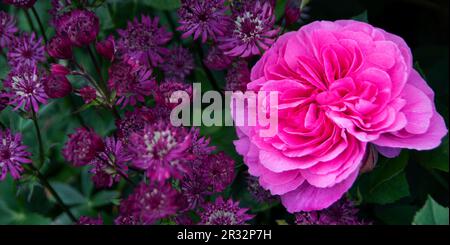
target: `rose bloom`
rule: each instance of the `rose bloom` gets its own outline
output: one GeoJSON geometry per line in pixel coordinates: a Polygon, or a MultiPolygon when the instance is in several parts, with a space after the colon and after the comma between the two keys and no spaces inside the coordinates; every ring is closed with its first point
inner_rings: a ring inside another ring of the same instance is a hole
{"type": "Polygon", "coordinates": [[[413,68],[411,51],[403,39],[367,24],[349,20],[331,22],[325,21],[312,23],[295,32],[285,33],[263,56],[252,69],[250,83],[246,86],[249,91],[278,91],[278,131],[274,137],[261,137],[259,133],[262,128],[258,126],[250,127],[236,127],[239,138],[235,143],[238,152],[242,155],[251,175],[258,176],[261,186],[271,191],[272,195],[280,195],[283,204],[289,212],[320,210],[328,207],[339,199],[351,187],[359,173],[368,146],[373,144],[381,154],[391,155],[402,148],[421,150],[426,150],[438,147],[447,131],[444,120],[435,110],[433,91],[413,68]]]}

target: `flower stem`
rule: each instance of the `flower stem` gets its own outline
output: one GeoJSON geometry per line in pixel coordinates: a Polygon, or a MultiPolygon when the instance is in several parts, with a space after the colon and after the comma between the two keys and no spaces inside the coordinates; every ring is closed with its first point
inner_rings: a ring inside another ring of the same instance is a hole
{"type": "Polygon", "coordinates": [[[65,204],[59,195],[56,191],[50,184],[44,175],[32,164],[32,163],[28,165],[31,169],[36,175],[39,179],[42,184],[52,195],[63,210],[73,222],[76,222],[77,220],[73,214],[70,210],[65,204]]]}
{"type": "Polygon", "coordinates": [[[87,49],[90,57],[94,65],[96,71],[99,77],[101,82],[103,82],[103,78],[102,76],[100,67],[90,46],[87,46],[87,49]]]}
{"type": "Polygon", "coordinates": [[[32,32],[36,32],[36,30],[33,23],[28,11],[29,10],[24,10],[25,15],[28,23],[32,31],[32,32]]]}
{"type": "MultiPolygon", "coordinates": [[[[39,170],[32,162],[29,166],[34,171],[36,175],[39,179],[42,184],[47,188],[62,208],[73,222],[76,222],[76,219],[69,209],[64,203],[58,194],[53,188],[45,177],[39,170]]],[[[44,154],[43,143],[40,129],[35,110],[32,107],[32,119],[34,123],[37,135],[38,142],[39,148],[39,154],[40,164],[41,166],[44,162],[45,158],[44,154]]]]}
{"type": "Polygon", "coordinates": [[[223,93],[223,92],[218,84],[218,83],[210,69],[206,66],[203,60],[204,58],[204,53],[202,47],[202,46],[198,41],[197,43],[197,47],[199,54],[200,58],[200,62],[203,69],[208,79],[215,90],[220,92],[223,93]]]}
{"type": "Polygon", "coordinates": [[[38,142],[39,150],[39,154],[40,164],[42,165],[44,162],[45,158],[43,146],[43,142],[41,133],[37,117],[34,108],[32,108],[32,118],[36,131],[38,142]]]}
{"type": "Polygon", "coordinates": [[[32,6],[31,9],[34,16],[37,22],[42,35],[44,40],[44,43],[47,44],[47,39],[44,27],[43,26],[42,22],[34,6],[32,6]]]}

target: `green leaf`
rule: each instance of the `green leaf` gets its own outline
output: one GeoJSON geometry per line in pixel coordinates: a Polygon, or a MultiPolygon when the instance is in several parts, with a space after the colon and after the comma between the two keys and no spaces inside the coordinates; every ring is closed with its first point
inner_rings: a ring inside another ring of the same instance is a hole
{"type": "Polygon", "coordinates": [[[448,134],[443,140],[441,145],[437,148],[430,151],[425,151],[417,153],[418,156],[418,160],[421,165],[428,169],[437,169],[448,173],[449,171],[449,139],[448,134]]]}
{"type": "Polygon", "coordinates": [[[61,198],[66,205],[77,205],[82,204],[87,202],[87,199],[79,192],[75,189],[69,185],[62,183],[57,182],[53,182],[51,185],[55,190],[61,198]]]}
{"type": "Polygon", "coordinates": [[[16,216],[17,219],[12,222],[11,224],[24,225],[46,225],[51,224],[51,219],[47,217],[45,217],[39,214],[35,213],[21,213],[16,216]]]}
{"type": "Polygon", "coordinates": [[[15,212],[9,208],[7,204],[2,200],[0,200],[0,224],[10,224],[14,219],[15,212]]]}
{"type": "Polygon", "coordinates": [[[91,205],[94,207],[104,206],[109,204],[113,203],[113,201],[119,198],[120,194],[116,191],[102,191],[94,195],[94,196],[91,201],[91,205]]]}
{"type": "Polygon", "coordinates": [[[410,225],[417,210],[416,207],[411,205],[397,204],[391,205],[377,205],[374,209],[375,215],[386,224],[391,225],[410,225]]]}
{"type": "Polygon", "coordinates": [[[449,209],[440,205],[429,196],[424,206],[417,212],[415,216],[412,224],[417,225],[449,225],[449,209]]]}
{"type": "Polygon", "coordinates": [[[408,161],[408,151],[403,151],[399,157],[391,159],[387,158],[381,158],[379,162],[373,171],[361,177],[359,181],[359,189],[363,199],[363,201],[371,203],[386,204],[394,202],[409,195],[409,187],[404,170],[408,161]]]}
{"type": "Polygon", "coordinates": [[[354,20],[363,22],[368,23],[368,13],[366,9],[365,11],[364,11],[361,13],[351,18],[354,20]]]}
{"type": "Polygon", "coordinates": [[[145,4],[158,10],[175,10],[181,6],[181,4],[180,0],[147,0],[149,1],[144,1],[144,5],[145,4]]]}
{"type": "Polygon", "coordinates": [[[409,187],[406,178],[405,173],[402,172],[401,174],[397,175],[391,179],[383,182],[369,189],[368,193],[362,195],[368,195],[365,199],[366,202],[384,204],[392,203],[404,197],[409,196],[409,187]]]}

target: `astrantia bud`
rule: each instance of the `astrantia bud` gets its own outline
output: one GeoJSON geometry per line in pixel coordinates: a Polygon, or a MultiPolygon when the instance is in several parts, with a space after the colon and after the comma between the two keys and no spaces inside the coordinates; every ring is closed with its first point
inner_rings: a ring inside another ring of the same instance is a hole
{"type": "Polygon", "coordinates": [[[82,88],[78,91],[80,96],[81,96],[86,104],[88,104],[95,100],[97,96],[96,91],[93,87],[87,86],[82,88]]]}
{"type": "Polygon", "coordinates": [[[75,133],[69,135],[69,138],[65,145],[63,151],[63,155],[67,161],[71,162],[75,166],[82,166],[86,165],[95,158],[98,153],[104,151],[104,144],[101,138],[91,129],[82,128],[78,128],[75,133]]]}
{"type": "Polygon", "coordinates": [[[288,26],[296,22],[300,17],[301,11],[300,7],[302,0],[288,0],[285,7],[285,16],[286,26],[288,26]]]}
{"type": "Polygon", "coordinates": [[[77,46],[83,46],[89,44],[95,40],[99,31],[99,20],[97,16],[93,12],[85,10],[81,10],[77,9],[67,13],[61,16],[55,23],[56,27],[56,31],[58,35],[68,38],[71,42],[73,44],[77,46]]]}
{"type": "Polygon", "coordinates": [[[44,89],[49,98],[61,98],[66,96],[70,94],[72,90],[72,86],[68,79],[65,76],[61,75],[48,75],[43,81],[44,89]]]}
{"type": "Polygon", "coordinates": [[[60,75],[65,76],[69,74],[70,74],[70,70],[64,66],[59,64],[52,64],[50,70],[52,75],[60,75]]]}
{"type": "Polygon", "coordinates": [[[113,37],[111,36],[108,37],[108,38],[100,42],[97,42],[96,45],[96,50],[98,54],[111,61],[114,59],[115,53],[116,52],[115,41],[113,37]]]}
{"type": "Polygon", "coordinates": [[[65,37],[58,36],[54,36],[49,42],[46,47],[46,50],[49,55],[54,58],[61,59],[71,59],[73,54],[72,49],[72,45],[69,39],[65,37]]]}
{"type": "Polygon", "coordinates": [[[10,5],[14,5],[15,7],[24,8],[29,8],[33,6],[37,0],[3,0],[3,3],[10,4],[10,5]]]}

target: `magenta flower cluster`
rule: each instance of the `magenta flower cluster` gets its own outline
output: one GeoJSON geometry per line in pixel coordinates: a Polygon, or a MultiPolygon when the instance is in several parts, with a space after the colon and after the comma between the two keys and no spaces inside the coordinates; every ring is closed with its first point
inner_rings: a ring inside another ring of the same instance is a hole
{"type": "MultiPolygon", "coordinates": [[[[164,18],[171,24],[166,26],[158,17],[142,14],[108,32],[101,30],[103,22],[95,7],[87,1],[51,0],[49,24],[55,35],[47,38],[47,32],[33,27],[31,33],[19,30],[15,18],[0,10],[0,48],[10,69],[0,88],[0,112],[9,107],[24,119],[33,121],[39,151],[35,157],[22,141],[22,134],[0,123],[0,181],[11,175],[13,179],[19,179],[25,174],[36,174],[41,179],[46,177],[38,171],[53,161],[46,161],[57,149],[71,170],[87,173],[97,191],[120,190],[120,198],[112,200],[113,218],[103,220],[101,213],[94,217],[79,214],[75,217],[64,203],[59,203],[76,225],[99,225],[110,222],[119,225],[179,224],[224,225],[242,225],[252,223],[256,215],[250,207],[265,208],[282,203],[299,225],[348,225],[371,224],[360,217],[358,206],[344,195],[356,180],[359,173],[372,170],[378,152],[389,157],[397,156],[403,148],[421,150],[436,148],[447,131],[443,117],[436,111],[433,92],[412,66],[411,52],[403,39],[367,24],[354,21],[314,22],[295,32],[284,33],[278,25],[290,26],[299,23],[304,16],[301,1],[286,1],[284,19],[276,21],[275,12],[276,0],[182,0],[174,22],[170,13],[164,18]],[[261,126],[237,126],[237,139],[224,147],[215,146],[200,127],[176,127],[170,121],[171,112],[178,104],[169,100],[174,91],[184,91],[192,98],[195,92],[189,81],[203,75],[217,90],[278,92],[280,96],[278,109],[279,131],[274,137],[260,137],[261,126]],[[73,107],[66,117],[78,117],[78,126],[68,125],[64,142],[47,150],[40,129],[45,110],[60,101],[73,107]],[[95,123],[83,121],[83,111],[92,109],[102,116],[104,112],[115,119],[110,128],[100,130],[95,123]],[[233,190],[236,176],[244,177],[245,190],[233,190]],[[227,146],[234,147],[239,156],[229,152],[227,146]],[[215,74],[220,74],[224,83],[217,83],[215,74]],[[89,60],[80,59],[81,54],[89,60]]],[[[6,4],[28,11],[37,1],[5,0],[6,4]]]]}

